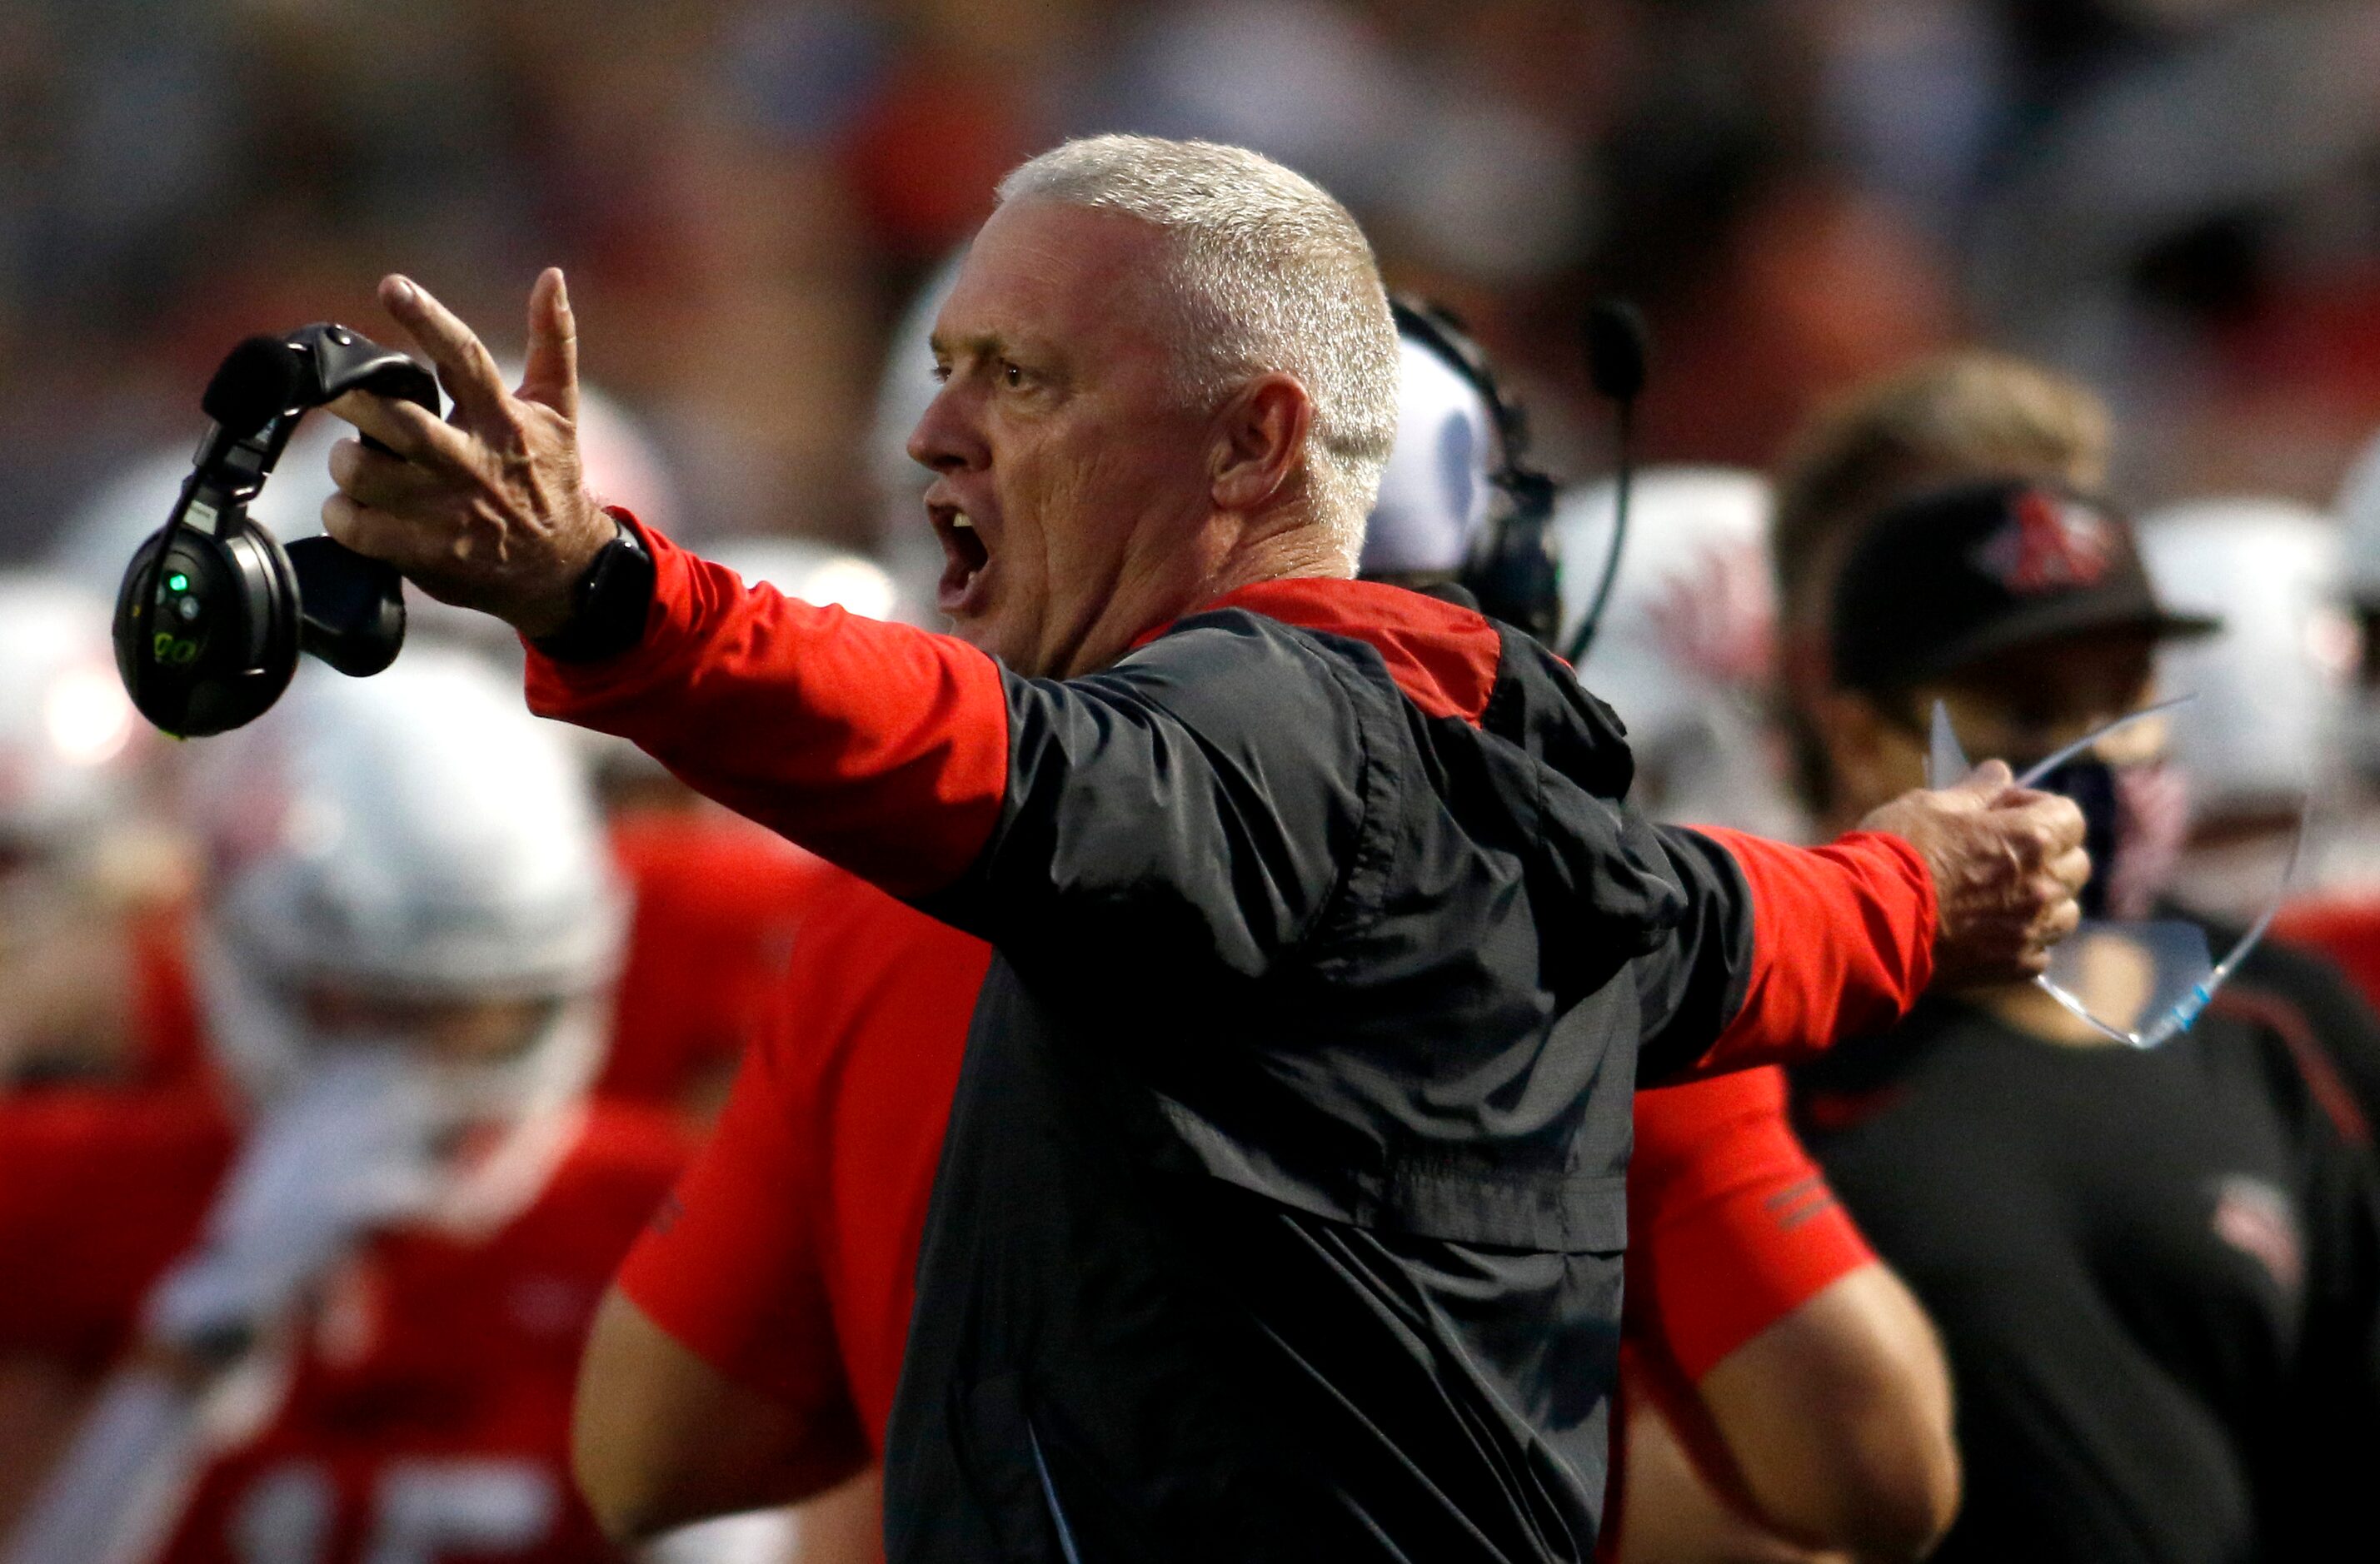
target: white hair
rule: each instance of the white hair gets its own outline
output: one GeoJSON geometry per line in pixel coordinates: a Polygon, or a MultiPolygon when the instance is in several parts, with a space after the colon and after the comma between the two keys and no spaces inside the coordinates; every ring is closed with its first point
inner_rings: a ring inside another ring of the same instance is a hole
{"type": "Polygon", "coordinates": [[[1162,229],[1172,240],[1172,264],[1159,284],[1176,315],[1179,391],[1196,405],[1212,407],[1257,375],[1289,372],[1305,388],[1315,411],[1306,451],[1307,506],[1353,567],[1396,430],[1400,382],[1398,339],[1370,244],[1345,208],[1311,181],[1251,151],[1208,142],[1118,134],[1070,140],[1019,165],[999,186],[1002,202],[1029,198],[1124,213],[1162,229]]]}

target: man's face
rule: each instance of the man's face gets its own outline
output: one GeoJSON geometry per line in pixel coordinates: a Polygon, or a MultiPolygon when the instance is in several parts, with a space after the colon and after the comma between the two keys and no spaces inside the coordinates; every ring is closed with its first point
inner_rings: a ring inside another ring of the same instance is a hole
{"type": "MultiPolygon", "coordinates": [[[[1823,721],[1846,813],[1854,818],[1912,787],[1924,786],[1929,716],[1937,699],[1946,708],[1964,751],[1973,759],[2002,758],[2020,771],[2067,744],[2149,702],[2153,692],[2154,643],[2142,634],[2127,631],[2064,637],[2012,650],[1882,705],[1863,696],[1838,695],[1828,702],[1823,721]]],[[[2110,737],[2098,758],[2118,762],[2149,758],[2164,742],[2161,726],[2150,721],[2110,737]]]]}
{"type": "Polygon", "coordinates": [[[1220,558],[1225,540],[1213,522],[1208,409],[1184,407],[1170,384],[1166,319],[1147,283],[1161,261],[1160,231],[1130,216],[1027,199],[1001,208],[979,233],[939,317],[932,342],[943,386],[910,437],[910,455],[936,471],[924,499],[947,560],[937,600],[956,635],[1030,675],[1068,676],[1113,661],[1139,634],[1179,614],[1220,558]]]}

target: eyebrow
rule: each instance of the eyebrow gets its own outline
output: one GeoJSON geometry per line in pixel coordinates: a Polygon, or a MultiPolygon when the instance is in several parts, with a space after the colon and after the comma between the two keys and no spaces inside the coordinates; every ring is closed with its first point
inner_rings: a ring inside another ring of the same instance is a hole
{"type": "Polygon", "coordinates": [[[997,332],[982,332],[962,335],[954,341],[938,331],[929,335],[929,346],[937,358],[953,357],[962,348],[977,357],[997,356],[1011,346],[1008,339],[997,332]]]}

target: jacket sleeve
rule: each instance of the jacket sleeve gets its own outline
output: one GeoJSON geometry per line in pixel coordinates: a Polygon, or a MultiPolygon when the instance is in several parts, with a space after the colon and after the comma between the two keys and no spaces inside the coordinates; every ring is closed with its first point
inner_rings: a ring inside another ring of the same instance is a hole
{"type": "Polygon", "coordinates": [[[1726,829],[1664,827],[1661,833],[1688,894],[1689,911],[1663,961],[1643,964],[1639,985],[1645,1013],[1639,1082],[1648,1085],[1810,1057],[1840,1038],[1879,1032],[1902,1019],[1930,980],[1938,915],[1930,875],[1913,846],[1889,833],[1853,831],[1821,848],[1795,847],[1726,829]]]}
{"type": "Polygon", "coordinates": [[[1252,975],[1305,935],[1339,885],[1364,810],[1362,744],[1352,700],[1325,659],[1249,613],[1220,613],[1163,637],[1100,673],[1064,682],[1020,678],[959,640],[793,601],[648,534],[656,561],[655,596],[643,642],[623,657],[595,665],[563,665],[531,651],[528,687],[534,710],[631,739],[699,791],[1027,963],[1037,948],[1129,943],[1138,962],[1206,962],[1252,975]]]}
{"type": "Polygon", "coordinates": [[[989,656],[953,638],[790,600],[765,585],[747,588],[732,570],[699,559],[640,526],[654,556],[657,580],[643,640],[626,654],[594,664],[560,663],[529,649],[526,687],[533,711],[631,740],[698,791],[897,894],[913,897],[947,886],[976,858],[1000,816],[1009,775],[1008,712],[1002,670],[989,656]]]}

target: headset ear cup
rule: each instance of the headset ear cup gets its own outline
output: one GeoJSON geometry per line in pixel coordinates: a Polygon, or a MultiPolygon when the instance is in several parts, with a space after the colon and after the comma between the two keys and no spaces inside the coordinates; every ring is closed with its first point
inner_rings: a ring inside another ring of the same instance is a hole
{"type": "Polygon", "coordinates": [[[162,728],[167,726],[152,706],[153,698],[144,645],[148,635],[149,605],[155,597],[158,563],[164,545],[164,527],[150,535],[137,549],[120,584],[112,619],[112,640],[119,676],[136,709],[162,728]]]}
{"type": "Polygon", "coordinates": [[[1550,648],[1559,632],[1560,613],[1559,539],[1550,525],[1551,486],[1530,473],[1523,479],[1544,484],[1544,492],[1515,492],[1500,482],[1498,502],[1459,577],[1487,616],[1506,623],[1550,648]]]}
{"type": "Polygon", "coordinates": [[[300,648],[346,675],[361,677],[382,672],[395,659],[403,643],[406,623],[401,577],[392,565],[358,554],[327,537],[295,540],[285,548],[297,577],[300,648]]]}
{"type": "Polygon", "coordinates": [[[276,541],[253,526],[238,525],[228,540],[189,528],[160,529],[137,551],[118,596],[113,633],[119,672],[138,710],[164,732],[182,737],[206,736],[243,725],[270,707],[290,682],[298,657],[298,612],[295,572],[276,541]],[[161,590],[161,578],[172,574],[187,577],[188,591],[161,590]],[[200,606],[188,618],[161,605],[187,600],[200,606]]]}
{"type": "Polygon", "coordinates": [[[191,736],[213,734],[245,725],[269,709],[286,688],[294,674],[300,649],[300,614],[297,574],[284,548],[267,530],[244,521],[228,540],[217,540],[245,586],[241,600],[250,618],[249,658],[236,666],[223,666],[193,694],[191,736]]]}

